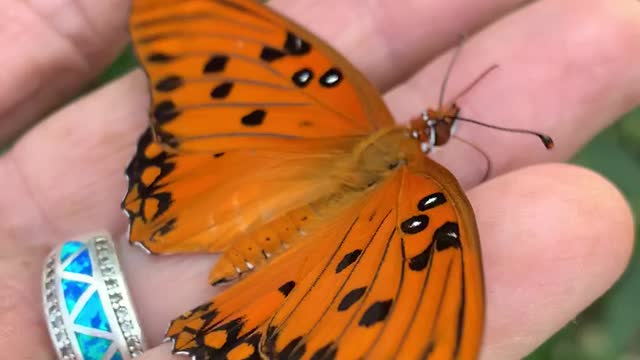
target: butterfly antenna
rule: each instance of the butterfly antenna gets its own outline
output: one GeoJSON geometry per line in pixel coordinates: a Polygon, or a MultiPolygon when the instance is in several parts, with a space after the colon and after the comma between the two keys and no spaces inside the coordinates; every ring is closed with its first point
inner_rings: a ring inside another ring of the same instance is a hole
{"type": "Polygon", "coordinates": [[[451,61],[450,61],[443,80],[440,91],[438,106],[439,109],[442,109],[444,103],[444,99],[449,80],[450,76],[455,65],[458,59],[462,48],[466,39],[466,36],[462,35],[459,43],[456,47],[452,56],[451,61]]]}
{"type": "Polygon", "coordinates": [[[554,143],[551,137],[547,135],[533,131],[522,129],[518,129],[502,127],[494,125],[483,123],[479,121],[467,118],[457,116],[455,120],[466,122],[493,129],[507,132],[533,135],[539,138],[547,149],[551,149],[554,147],[554,143]]]}
{"type": "Polygon", "coordinates": [[[494,64],[481,73],[479,76],[462,90],[457,96],[455,96],[451,102],[454,103],[458,102],[458,100],[464,96],[471,90],[481,81],[488,75],[493,71],[497,69],[499,65],[495,64],[494,64]]]}
{"type": "Polygon", "coordinates": [[[485,159],[487,164],[485,173],[481,181],[482,182],[483,182],[487,180],[492,169],[491,162],[489,156],[478,146],[458,136],[452,134],[452,138],[454,138],[463,143],[464,143],[478,151],[485,159]]]}

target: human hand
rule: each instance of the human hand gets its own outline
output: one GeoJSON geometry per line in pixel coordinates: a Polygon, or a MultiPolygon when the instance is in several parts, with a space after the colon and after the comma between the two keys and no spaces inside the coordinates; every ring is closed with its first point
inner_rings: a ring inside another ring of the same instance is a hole
{"type": "MultiPolygon", "coordinates": [[[[548,153],[535,140],[463,125],[457,135],[475,144],[490,156],[493,170],[488,180],[480,184],[486,165],[481,155],[463,143],[453,141],[435,155],[465,184],[479,223],[487,290],[487,322],[482,357],[489,359],[514,359],[523,357],[604,292],[621,273],[629,257],[633,236],[632,218],[624,199],[606,180],[584,169],[562,164],[530,165],[565,160],[598,131],[640,102],[640,68],[634,65],[640,54],[640,5],[637,1],[577,0],[538,0],[507,14],[522,2],[518,0],[468,1],[407,1],[400,7],[397,1],[273,1],[273,5],[319,34],[349,57],[385,94],[386,101],[399,121],[406,120],[437,100],[439,88],[449,56],[441,52],[456,45],[460,34],[488,26],[467,41],[449,85],[452,95],[490,65],[497,63],[501,68],[459,102],[465,116],[493,124],[537,130],[553,135],[557,147],[548,153]]],[[[45,254],[55,245],[80,233],[104,228],[115,234],[124,234],[127,223],[118,206],[127,186],[122,173],[134,150],[136,139],[147,124],[147,87],[141,71],[136,71],[71,103],[41,121],[0,158],[0,186],[5,192],[0,204],[3,240],[0,244],[0,324],[0,344],[10,358],[47,359],[53,356],[41,311],[40,274],[45,254]]],[[[7,139],[68,98],[115,57],[126,39],[125,25],[129,0],[54,2],[5,2],[0,38],[4,40],[3,80],[0,84],[0,138],[7,139]]],[[[158,346],[170,318],[210,298],[217,290],[206,286],[207,274],[214,260],[213,255],[152,257],[129,247],[124,238],[119,249],[124,269],[144,330],[153,347],[158,346]]],[[[167,345],[152,348],[142,359],[170,359],[167,345]]]]}

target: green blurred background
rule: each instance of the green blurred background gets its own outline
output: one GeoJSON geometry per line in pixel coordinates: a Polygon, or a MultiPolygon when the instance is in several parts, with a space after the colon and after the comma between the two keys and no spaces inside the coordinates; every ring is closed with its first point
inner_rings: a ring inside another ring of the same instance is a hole
{"type": "MultiPolygon", "coordinates": [[[[640,312],[637,308],[640,304],[640,252],[637,248],[628,269],[618,283],[605,295],[527,358],[529,360],[603,360],[622,359],[627,360],[640,359],[640,312]]],[[[640,210],[640,107],[625,116],[600,134],[579,153],[572,161],[601,173],[618,186],[625,195],[634,210],[637,229],[640,210]]],[[[121,75],[136,66],[136,62],[129,48],[101,77],[98,85],[121,75]]],[[[636,235],[636,244],[640,240],[640,236],[636,235]]]]}

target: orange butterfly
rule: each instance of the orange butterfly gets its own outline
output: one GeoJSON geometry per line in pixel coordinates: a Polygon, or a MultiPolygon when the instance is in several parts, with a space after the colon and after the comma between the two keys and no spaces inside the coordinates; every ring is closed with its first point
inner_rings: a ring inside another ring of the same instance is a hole
{"type": "Polygon", "coordinates": [[[457,181],[446,169],[424,156],[424,150],[441,143],[458,114],[456,104],[413,122],[413,128],[397,127],[375,88],[348,61],[303,28],[253,0],[133,0],[130,25],[135,50],[149,78],[152,96],[151,125],[140,139],[137,152],[128,168],[129,190],[122,204],[130,219],[130,240],[155,254],[194,252],[222,252],[222,257],[209,275],[212,285],[247,276],[212,301],[174,319],[166,335],[174,341],[174,352],[200,359],[371,359],[476,359],[483,330],[484,303],[482,269],[477,230],[472,209],[457,181]]]}

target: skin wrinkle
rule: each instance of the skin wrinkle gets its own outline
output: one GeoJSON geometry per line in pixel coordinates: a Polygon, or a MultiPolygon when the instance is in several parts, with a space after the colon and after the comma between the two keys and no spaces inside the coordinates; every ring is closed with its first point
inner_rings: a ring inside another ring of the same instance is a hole
{"type": "Polygon", "coordinates": [[[24,188],[25,200],[29,199],[32,206],[27,206],[24,204],[20,204],[26,209],[28,208],[33,209],[40,215],[35,218],[40,218],[41,221],[36,220],[31,223],[32,226],[36,225],[37,226],[45,225],[49,227],[45,231],[39,233],[48,233],[54,237],[58,237],[58,229],[50,219],[47,212],[42,205],[36,196],[28,177],[24,173],[17,159],[13,153],[13,151],[9,151],[0,158],[0,165],[3,165],[8,176],[16,176],[22,180],[21,183],[24,188]],[[15,171],[7,171],[11,168],[15,171]]]}
{"type": "Polygon", "coordinates": [[[68,26],[68,22],[57,22],[55,18],[63,14],[66,20],[70,16],[82,24],[75,26],[77,29],[88,27],[90,34],[95,35],[95,31],[90,25],[85,13],[81,11],[76,2],[71,0],[63,0],[62,3],[58,0],[59,7],[50,8],[43,12],[45,5],[50,7],[52,0],[45,0],[45,2],[30,0],[30,8],[34,14],[38,16],[40,22],[57,35],[57,37],[69,45],[71,49],[72,54],[77,55],[78,63],[83,71],[88,71],[90,67],[91,62],[83,47],[83,44],[77,38],[78,32],[71,29],[65,29],[64,27],[68,26]]]}

